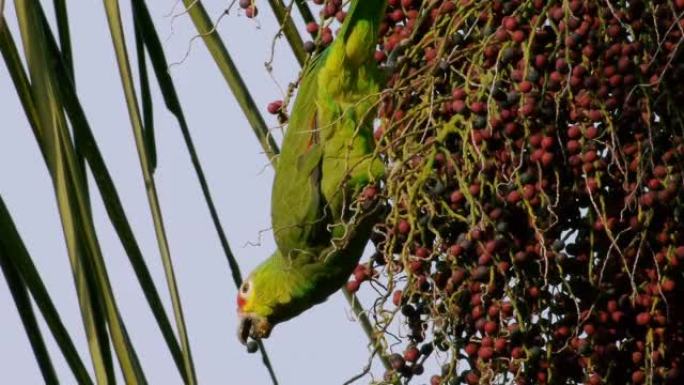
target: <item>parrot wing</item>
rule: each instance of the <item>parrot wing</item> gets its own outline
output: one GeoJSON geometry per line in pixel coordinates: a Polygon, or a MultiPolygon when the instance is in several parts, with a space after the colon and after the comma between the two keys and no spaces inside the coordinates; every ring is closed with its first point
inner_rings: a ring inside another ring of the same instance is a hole
{"type": "Polygon", "coordinates": [[[329,221],[327,203],[321,191],[322,169],[324,150],[324,145],[321,141],[320,130],[317,114],[317,106],[315,102],[319,57],[305,73],[291,116],[290,123],[284,137],[282,150],[276,171],[272,195],[272,222],[275,239],[279,250],[292,260],[301,256],[308,256],[308,260],[316,257],[318,248],[327,246],[330,236],[327,226],[329,221]]]}
{"type": "Polygon", "coordinates": [[[314,144],[309,150],[298,157],[294,166],[296,170],[288,175],[288,179],[279,184],[280,188],[276,189],[275,200],[273,204],[283,208],[283,212],[273,212],[272,217],[275,237],[278,248],[286,256],[291,258],[305,251],[312,251],[312,246],[325,244],[329,239],[327,228],[328,219],[325,200],[321,191],[322,165],[323,149],[320,144],[314,144]]]}

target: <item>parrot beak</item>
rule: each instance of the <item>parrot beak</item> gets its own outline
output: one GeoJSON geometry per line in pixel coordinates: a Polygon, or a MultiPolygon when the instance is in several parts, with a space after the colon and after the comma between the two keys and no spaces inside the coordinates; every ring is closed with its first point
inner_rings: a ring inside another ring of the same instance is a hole
{"type": "Polygon", "coordinates": [[[246,345],[251,331],[252,322],[250,318],[241,316],[239,320],[238,331],[238,337],[240,341],[243,345],[246,345]]]}
{"type": "Polygon", "coordinates": [[[238,329],[238,338],[242,344],[246,344],[248,339],[250,337],[256,340],[266,338],[268,338],[273,327],[267,319],[254,314],[240,314],[238,329]]]}

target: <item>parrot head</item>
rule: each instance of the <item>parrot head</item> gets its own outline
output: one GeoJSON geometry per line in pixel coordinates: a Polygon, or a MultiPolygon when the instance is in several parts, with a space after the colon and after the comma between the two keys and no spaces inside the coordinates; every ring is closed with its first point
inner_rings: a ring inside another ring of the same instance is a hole
{"type": "Polygon", "coordinates": [[[249,337],[256,339],[266,338],[269,336],[273,326],[266,315],[260,314],[256,311],[256,294],[258,290],[255,285],[251,275],[248,279],[243,282],[239,289],[237,296],[237,308],[239,320],[238,333],[238,338],[245,345],[249,337]]]}
{"type": "Polygon", "coordinates": [[[297,315],[317,301],[311,298],[317,296],[312,290],[311,284],[316,281],[304,275],[309,269],[300,270],[293,268],[291,262],[276,251],[247,277],[241,285],[237,295],[238,331],[238,337],[244,345],[248,338],[259,339],[268,338],[274,326],[297,315]]]}
{"type": "MultiPolygon", "coordinates": [[[[301,258],[295,257],[296,262],[276,251],[267,259],[250,273],[241,286],[237,295],[238,331],[238,338],[244,345],[250,337],[257,340],[269,337],[274,326],[295,317],[313,306],[326,300],[328,296],[339,289],[352,271],[355,264],[335,264],[335,257],[329,258],[329,264],[311,259],[303,263],[301,258]]],[[[355,258],[346,258],[354,262],[355,258]]]]}

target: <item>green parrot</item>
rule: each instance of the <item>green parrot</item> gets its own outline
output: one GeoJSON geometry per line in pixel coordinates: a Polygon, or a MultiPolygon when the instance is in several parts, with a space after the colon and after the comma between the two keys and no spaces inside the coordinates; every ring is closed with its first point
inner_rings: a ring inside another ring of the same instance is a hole
{"type": "Polygon", "coordinates": [[[364,205],[357,198],[365,187],[379,179],[384,171],[384,164],[374,155],[373,123],[383,77],[373,57],[381,21],[384,17],[387,0],[352,0],[348,13],[334,42],[305,69],[290,117],[276,169],[272,193],[271,218],[277,250],[247,277],[238,292],[239,338],[244,344],[250,336],[255,339],[267,338],[275,325],[294,317],[311,307],[324,301],[344,284],[358,262],[368,240],[380,205],[364,205]]]}

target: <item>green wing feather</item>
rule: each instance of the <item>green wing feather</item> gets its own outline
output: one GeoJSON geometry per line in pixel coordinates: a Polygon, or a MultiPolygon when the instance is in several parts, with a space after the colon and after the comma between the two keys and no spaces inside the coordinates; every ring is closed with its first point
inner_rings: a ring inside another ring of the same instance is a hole
{"type": "Polygon", "coordinates": [[[302,251],[311,249],[311,244],[322,244],[326,242],[326,204],[320,190],[322,176],[323,146],[321,142],[317,116],[316,95],[318,67],[322,61],[320,56],[305,73],[291,115],[291,119],[284,137],[281,152],[276,170],[272,196],[272,208],[271,212],[273,229],[278,248],[284,256],[292,256],[293,250],[302,251]]]}

